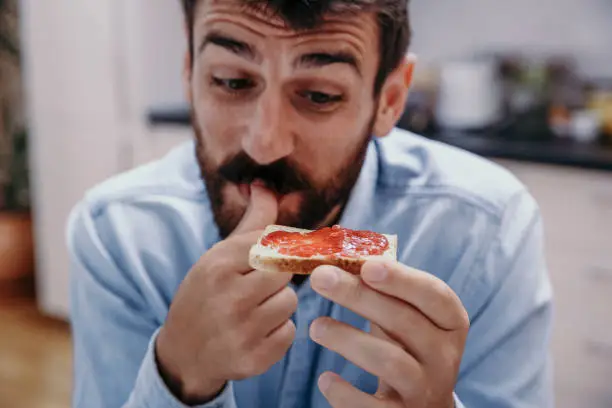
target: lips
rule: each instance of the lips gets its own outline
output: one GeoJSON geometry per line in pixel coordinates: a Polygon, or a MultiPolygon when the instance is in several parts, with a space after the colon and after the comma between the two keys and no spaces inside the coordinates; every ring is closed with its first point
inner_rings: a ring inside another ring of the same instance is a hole
{"type": "Polygon", "coordinates": [[[250,183],[246,183],[244,182],[236,184],[238,188],[240,193],[244,198],[248,200],[251,194],[251,186],[256,185],[260,187],[265,189],[276,196],[278,200],[279,198],[287,194],[282,194],[278,192],[271,189],[263,180],[257,179],[250,183]]]}
{"type": "Polygon", "coordinates": [[[280,194],[276,193],[266,186],[264,182],[259,180],[256,180],[251,183],[247,183],[243,182],[237,184],[239,191],[243,198],[244,198],[248,201],[251,195],[251,186],[253,185],[257,185],[269,191],[274,194],[279,198],[280,194]]]}
{"type": "Polygon", "coordinates": [[[246,199],[248,200],[250,197],[251,192],[251,188],[250,184],[246,183],[242,183],[238,185],[238,186],[240,194],[246,199]]]}

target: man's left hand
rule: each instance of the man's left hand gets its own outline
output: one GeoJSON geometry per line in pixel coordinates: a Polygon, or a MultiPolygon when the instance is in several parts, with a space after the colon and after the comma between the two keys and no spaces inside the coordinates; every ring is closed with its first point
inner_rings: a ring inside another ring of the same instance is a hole
{"type": "Polygon", "coordinates": [[[310,335],[315,342],[337,353],[378,378],[379,386],[376,395],[367,394],[357,389],[334,373],[324,373],[319,379],[319,387],[333,408],[450,408],[454,406],[453,393],[469,327],[469,318],[458,296],[441,280],[427,273],[410,268],[396,262],[371,262],[363,264],[361,276],[355,276],[335,267],[323,266],[314,271],[311,277],[311,284],[314,290],[324,297],[359,314],[371,322],[371,332],[367,333],[341,322],[325,317],[315,320],[310,329],[310,335]]]}

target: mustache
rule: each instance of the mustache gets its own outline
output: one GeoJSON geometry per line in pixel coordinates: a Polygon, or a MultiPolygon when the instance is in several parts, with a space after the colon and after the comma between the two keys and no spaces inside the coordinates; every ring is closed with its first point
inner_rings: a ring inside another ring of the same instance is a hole
{"type": "Polygon", "coordinates": [[[257,163],[243,151],[238,154],[221,165],[218,170],[219,174],[228,181],[238,184],[250,184],[255,180],[259,180],[263,182],[267,188],[279,194],[283,195],[298,191],[311,190],[315,190],[314,185],[305,174],[285,158],[279,160],[267,165],[261,165],[257,163]]]}

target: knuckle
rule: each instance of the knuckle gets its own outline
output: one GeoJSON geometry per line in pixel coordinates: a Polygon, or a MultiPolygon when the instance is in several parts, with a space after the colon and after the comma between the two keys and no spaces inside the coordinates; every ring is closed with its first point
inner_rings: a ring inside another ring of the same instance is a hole
{"type": "Polygon", "coordinates": [[[226,341],[230,349],[234,355],[247,355],[249,350],[252,348],[252,338],[249,334],[239,330],[232,330],[232,335],[227,337],[226,341]]]}
{"type": "Polygon", "coordinates": [[[351,279],[346,281],[341,290],[339,295],[343,301],[353,304],[358,304],[363,300],[364,294],[364,287],[359,281],[351,279]]]}
{"type": "Polygon", "coordinates": [[[228,261],[224,258],[220,257],[216,257],[206,261],[206,262],[201,269],[204,275],[206,285],[210,288],[218,289],[223,287],[227,282],[228,278],[228,274],[224,273],[228,268],[228,261]]]}
{"type": "Polygon", "coordinates": [[[260,351],[258,352],[251,353],[250,357],[247,360],[246,370],[245,374],[250,377],[260,375],[264,373],[271,367],[277,357],[272,354],[268,353],[264,353],[260,351]]]}
{"type": "Polygon", "coordinates": [[[212,260],[223,258],[227,254],[232,252],[231,250],[232,244],[231,239],[226,239],[213,244],[209,250],[200,258],[203,261],[209,262],[212,260]]]}
{"type": "Polygon", "coordinates": [[[246,300],[238,297],[233,299],[227,304],[225,313],[228,319],[233,322],[243,322],[245,318],[248,314],[247,312],[249,308],[249,306],[246,300]]]}
{"type": "Polygon", "coordinates": [[[227,270],[229,266],[229,261],[226,257],[218,256],[207,261],[207,269],[208,269],[214,272],[218,272],[214,275],[224,275],[220,273],[219,272],[227,270]]]}
{"type": "Polygon", "coordinates": [[[217,242],[212,245],[209,251],[209,253],[220,251],[222,251],[227,245],[227,240],[223,240],[218,242],[217,242]]]}
{"type": "Polygon", "coordinates": [[[422,370],[418,370],[411,374],[410,381],[403,382],[403,386],[400,392],[405,399],[412,402],[416,406],[420,406],[423,400],[427,400],[429,399],[428,395],[430,391],[430,387],[429,383],[426,378],[425,374],[422,370]]]}
{"type": "Polygon", "coordinates": [[[297,329],[293,321],[290,320],[289,319],[285,325],[286,327],[284,328],[285,332],[283,337],[288,345],[289,346],[292,344],[295,338],[297,329]]]}
{"type": "Polygon", "coordinates": [[[240,378],[248,378],[258,374],[259,363],[254,355],[244,353],[240,355],[235,362],[235,366],[233,368],[234,373],[240,378]]]}
{"type": "Polygon", "coordinates": [[[253,332],[247,329],[245,329],[246,325],[242,324],[239,330],[236,330],[236,338],[234,342],[238,351],[242,353],[246,354],[252,349],[255,342],[257,338],[253,332]]]}
{"type": "Polygon", "coordinates": [[[394,347],[387,354],[385,362],[385,370],[388,374],[390,378],[407,379],[411,377],[411,366],[410,361],[405,351],[402,349],[394,347]]]}
{"type": "Polygon", "coordinates": [[[459,329],[465,332],[469,331],[471,324],[470,320],[469,315],[466,309],[462,306],[459,313],[458,324],[459,322],[459,329]]]}
{"type": "Polygon", "coordinates": [[[277,332],[275,338],[271,347],[276,350],[280,353],[286,352],[292,344],[295,338],[296,332],[296,327],[292,320],[287,320],[284,324],[277,332]]]}
{"type": "Polygon", "coordinates": [[[437,289],[439,306],[441,310],[454,311],[448,314],[449,318],[449,329],[455,329],[464,330],[469,328],[470,323],[468,314],[458,296],[451,287],[442,280],[436,279],[436,283],[437,289]]]}
{"type": "Polygon", "coordinates": [[[450,307],[455,305],[454,299],[455,295],[452,289],[442,280],[436,278],[435,280],[436,290],[439,295],[440,302],[446,307],[450,307]]]}
{"type": "Polygon", "coordinates": [[[404,329],[407,327],[418,327],[422,321],[426,319],[419,310],[415,308],[411,305],[401,305],[398,309],[397,318],[401,323],[401,327],[403,330],[399,331],[399,329],[397,334],[401,335],[403,331],[407,331],[404,329]]]}
{"type": "Polygon", "coordinates": [[[298,297],[296,293],[292,288],[288,287],[286,287],[283,291],[284,299],[283,304],[286,308],[287,310],[292,312],[296,310],[298,305],[298,297]]]}
{"type": "Polygon", "coordinates": [[[445,365],[450,366],[454,366],[458,365],[461,359],[461,354],[457,347],[456,347],[454,343],[447,342],[439,347],[439,353],[441,360],[445,365]]]}

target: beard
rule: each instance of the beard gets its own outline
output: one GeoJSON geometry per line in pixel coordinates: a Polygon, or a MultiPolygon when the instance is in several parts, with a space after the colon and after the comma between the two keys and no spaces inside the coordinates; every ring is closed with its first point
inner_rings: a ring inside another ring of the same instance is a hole
{"type": "Polygon", "coordinates": [[[222,239],[227,238],[238,225],[246,211],[246,206],[231,202],[223,195],[229,185],[249,184],[256,180],[263,182],[266,188],[278,195],[299,193],[300,199],[297,211],[284,211],[280,207],[276,224],[306,229],[316,229],[336,210],[344,207],[358,178],[365,159],[372,132],[374,117],[370,121],[367,129],[360,140],[360,144],[344,161],[335,175],[323,185],[316,184],[309,175],[287,157],[267,165],[259,165],[246,152],[242,151],[228,159],[218,166],[211,166],[210,152],[208,151],[203,133],[195,120],[193,125],[196,139],[195,151],[201,174],[206,188],[214,218],[222,239]]]}

